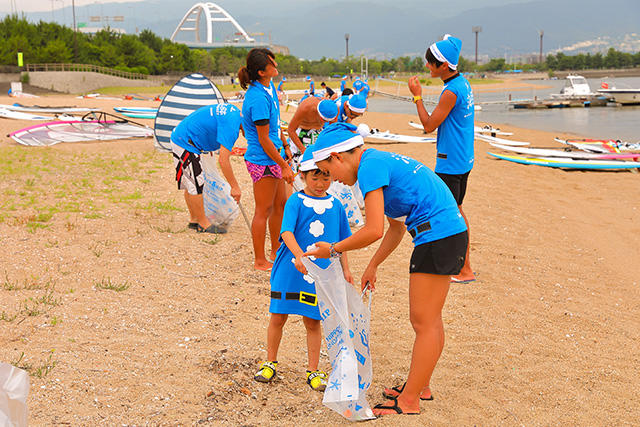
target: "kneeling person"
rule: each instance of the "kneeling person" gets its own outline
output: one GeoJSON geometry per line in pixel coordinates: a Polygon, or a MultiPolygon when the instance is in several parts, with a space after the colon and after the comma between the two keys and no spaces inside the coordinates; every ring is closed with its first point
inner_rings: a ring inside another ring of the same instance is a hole
{"type": "Polygon", "coordinates": [[[316,97],[309,97],[301,103],[289,123],[287,131],[290,138],[299,152],[304,153],[306,147],[314,143],[319,133],[326,124],[334,122],[338,116],[338,106],[334,101],[326,99],[322,100],[316,97]]]}

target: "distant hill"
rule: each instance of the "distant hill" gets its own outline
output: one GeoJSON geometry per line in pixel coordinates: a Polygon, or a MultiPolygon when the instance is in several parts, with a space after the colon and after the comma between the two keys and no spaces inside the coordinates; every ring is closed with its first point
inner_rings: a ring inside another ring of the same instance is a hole
{"type": "MultiPolygon", "coordinates": [[[[270,0],[270,9],[253,11],[254,2],[247,0],[224,1],[220,0],[219,4],[231,13],[238,22],[250,32],[264,32],[274,43],[288,46],[293,54],[308,59],[343,56],[345,49],[344,33],[350,33],[349,53],[380,57],[407,55],[422,55],[429,44],[447,32],[463,39],[463,54],[469,57],[474,55],[475,41],[471,28],[478,25],[483,27],[479,37],[479,54],[499,57],[537,52],[539,48],[538,30],[544,30],[544,54],[563,48],[574,46],[568,53],[578,52],[583,44],[588,49],[614,47],[620,50],[631,50],[635,48],[634,40],[639,40],[640,0],[609,0],[605,2],[589,0],[540,0],[534,1],[512,0],[502,7],[495,4],[509,0],[488,0],[481,3],[492,5],[477,8],[477,1],[461,0],[420,2],[418,6],[407,0],[384,3],[380,0],[340,2],[322,4],[314,0],[299,0],[292,8],[290,0],[270,0]],[[599,45],[591,42],[599,39],[603,42],[599,45]],[[452,14],[455,8],[464,12],[452,14]]],[[[125,15],[125,23],[115,23],[130,32],[147,28],[164,37],[170,36],[191,3],[171,0],[157,0],[152,2],[96,4],[76,8],[79,22],[87,22],[92,15],[116,16],[125,15]]],[[[29,20],[51,20],[51,13],[28,13],[29,20]]],[[[55,11],[58,18],[64,16],[69,23],[71,15],[69,11],[55,11]]]]}

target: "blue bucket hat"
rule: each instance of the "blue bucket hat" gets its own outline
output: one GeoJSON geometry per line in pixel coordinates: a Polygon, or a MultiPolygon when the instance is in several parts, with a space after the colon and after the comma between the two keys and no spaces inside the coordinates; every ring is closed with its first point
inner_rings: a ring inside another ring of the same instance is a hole
{"type": "Polygon", "coordinates": [[[313,154],[315,144],[308,146],[305,150],[301,159],[300,164],[298,168],[299,171],[304,172],[310,171],[318,168],[314,161],[313,154]]]}
{"type": "Polygon", "coordinates": [[[345,152],[364,144],[364,139],[358,132],[356,126],[348,123],[339,122],[326,126],[319,135],[313,147],[313,158],[314,162],[322,161],[330,157],[332,152],[345,152]]]}
{"type": "Polygon", "coordinates": [[[367,106],[367,102],[366,98],[362,95],[358,94],[359,95],[351,95],[346,102],[350,110],[354,111],[353,112],[361,114],[365,112],[367,106]]]}
{"type": "Polygon", "coordinates": [[[458,65],[459,58],[461,50],[461,40],[450,35],[451,34],[446,34],[442,40],[432,44],[429,48],[437,60],[444,63],[444,62],[448,63],[451,69],[456,70],[458,65]]]}
{"type": "Polygon", "coordinates": [[[317,111],[321,118],[325,121],[331,121],[335,119],[338,115],[339,109],[336,102],[328,99],[324,99],[318,103],[317,107],[317,111]]]}

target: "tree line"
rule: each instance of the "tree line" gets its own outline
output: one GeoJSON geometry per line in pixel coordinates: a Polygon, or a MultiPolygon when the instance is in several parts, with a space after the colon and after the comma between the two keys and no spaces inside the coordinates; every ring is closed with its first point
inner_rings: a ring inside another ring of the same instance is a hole
{"type": "MultiPolygon", "coordinates": [[[[93,34],[75,33],[71,28],[48,22],[31,23],[15,14],[6,16],[0,23],[0,65],[17,65],[17,52],[22,52],[25,63],[79,63],[96,65],[145,74],[161,74],[199,71],[208,75],[227,75],[235,73],[245,62],[247,49],[230,47],[208,50],[194,49],[158,36],[149,30],[143,30],[139,35],[119,34],[107,28],[93,34]]],[[[505,71],[516,67],[520,69],[552,70],[612,68],[626,68],[640,66],[640,52],[634,54],[619,52],[612,48],[605,54],[581,54],[569,56],[562,53],[547,56],[544,64],[506,64],[505,59],[493,59],[486,64],[479,65],[460,57],[459,71],[467,72],[505,71]]],[[[289,75],[325,75],[342,74],[360,71],[360,58],[351,56],[340,60],[324,57],[319,60],[303,60],[291,55],[278,55],[276,59],[281,73],[289,75]]],[[[424,72],[424,58],[405,56],[386,60],[369,59],[368,70],[370,75],[383,75],[395,72],[424,72]]]]}

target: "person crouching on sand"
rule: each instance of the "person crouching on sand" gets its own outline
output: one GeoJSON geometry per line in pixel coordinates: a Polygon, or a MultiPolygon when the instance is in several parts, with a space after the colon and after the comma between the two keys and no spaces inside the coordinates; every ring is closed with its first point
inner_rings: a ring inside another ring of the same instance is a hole
{"type": "Polygon", "coordinates": [[[200,232],[215,233],[226,233],[226,229],[213,226],[205,214],[203,196],[204,179],[200,155],[211,155],[215,150],[220,150],[219,161],[221,170],[231,189],[231,196],[239,203],[241,191],[233,173],[230,163],[231,151],[238,137],[242,118],[238,108],[230,104],[216,104],[199,108],[184,119],[175,127],[171,135],[171,144],[178,188],[184,190],[184,196],[190,215],[190,221],[187,226],[200,232]]]}
{"type": "MultiPolygon", "coordinates": [[[[422,102],[422,88],[417,76],[411,77],[408,82],[409,89],[413,95],[419,117],[426,133],[430,133],[437,129],[437,155],[435,172],[445,183],[452,193],[468,227],[468,220],[464,213],[462,206],[466,192],[469,175],[474,163],[474,95],[468,82],[457,70],[461,46],[460,40],[447,34],[444,39],[431,45],[425,55],[427,67],[434,78],[441,78],[444,83],[444,87],[437,105],[430,116],[422,102]]],[[[452,276],[452,282],[465,283],[475,281],[476,277],[470,265],[468,244],[466,252],[465,264],[459,274],[452,276]]]]}
{"type": "MultiPolygon", "coordinates": [[[[339,200],[327,194],[331,181],[329,174],[318,170],[313,161],[312,150],[307,150],[304,154],[299,169],[304,178],[305,190],[292,194],[286,202],[280,237],[284,243],[278,250],[271,275],[271,301],[269,310],[271,314],[267,336],[267,361],[263,362],[253,379],[260,382],[270,382],[277,376],[277,355],[284,327],[289,314],[302,315],[307,334],[308,366],[306,373],[306,381],[312,389],[322,391],[326,388],[327,374],[318,369],[321,341],[321,328],[317,297],[313,279],[309,277],[301,259],[304,250],[309,250],[319,240],[337,241],[347,238],[351,233],[343,205],[339,200]]],[[[345,256],[341,260],[345,279],[353,284],[353,279],[348,267],[347,260],[345,256]]],[[[326,260],[314,260],[316,264],[325,269],[330,263],[326,260]]]]}
{"type": "Polygon", "coordinates": [[[316,97],[309,97],[300,104],[290,121],[287,130],[289,136],[298,152],[304,153],[306,147],[314,143],[319,133],[326,124],[336,121],[338,116],[338,107],[335,101],[327,99],[322,100],[316,97]]]}
{"type": "Polygon", "coordinates": [[[283,148],[287,160],[292,158],[289,145],[282,139],[280,129],[280,110],[275,87],[271,79],[278,75],[277,64],[273,52],[263,48],[255,48],[250,50],[247,56],[246,65],[239,70],[238,75],[241,86],[247,90],[242,108],[244,130],[247,141],[247,150],[244,157],[247,168],[253,182],[253,190],[255,202],[255,209],[251,229],[254,252],[254,268],[267,271],[271,270],[272,262],[265,256],[265,235],[268,222],[271,239],[271,252],[270,259],[274,259],[279,245],[278,238],[286,196],[285,182],[291,184],[294,176],[292,169],[280,152],[283,148]]]}
{"type": "Polygon", "coordinates": [[[398,247],[406,231],[411,235],[415,247],[409,263],[409,304],[410,320],[416,334],[407,381],[403,386],[384,389],[384,395],[390,400],[373,408],[374,415],[401,414],[418,414],[420,400],[431,400],[430,379],[444,346],[442,311],[450,284],[450,276],[459,273],[463,265],[468,238],[465,223],[448,188],[427,166],[413,159],[395,153],[362,148],[364,141],[352,124],[336,123],[326,127],[320,135],[315,145],[309,148],[319,169],[330,174],[332,178],[348,185],[358,184],[365,198],[366,222],[362,228],[344,240],[326,240],[316,243],[317,249],[308,250],[304,255],[320,258],[343,256],[348,251],[366,247],[383,237],[381,244],[373,255],[361,278],[361,288],[375,288],[378,266],[398,247]],[[389,224],[386,234],[384,230],[385,215],[389,224]]]}

